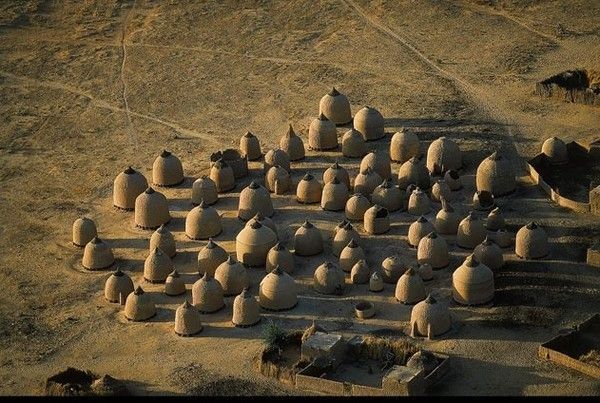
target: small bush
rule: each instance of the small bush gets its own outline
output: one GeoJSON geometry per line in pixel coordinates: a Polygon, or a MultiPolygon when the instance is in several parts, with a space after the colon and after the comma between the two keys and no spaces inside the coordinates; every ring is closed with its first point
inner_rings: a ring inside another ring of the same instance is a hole
{"type": "Polygon", "coordinates": [[[286,333],[280,325],[271,320],[270,319],[263,328],[262,336],[264,341],[267,346],[272,347],[281,347],[286,339],[286,333]]]}

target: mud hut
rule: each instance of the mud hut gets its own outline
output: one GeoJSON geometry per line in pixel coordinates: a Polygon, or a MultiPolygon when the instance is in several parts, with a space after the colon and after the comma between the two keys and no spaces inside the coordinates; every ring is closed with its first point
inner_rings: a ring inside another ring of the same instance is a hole
{"type": "Polygon", "coordinates": [[[260,159],[262,155],[259,139],[255,135],[249,131],[248,131],[241,137],[239,147],[241,152],[246,156],[249,161],[252,161],[260,159]]]}
{"type": "Polygon", "coordinates": [[[352,268],[358,261],[366,259],[365,251],[363,249],[353,238],[341,252],[339,258],[339,265],[341,269],[345,272],[351,272],[352,268]]]}
{"type": "Polygon", "coordinates": [[[469,255],[465,260],[463,264],[455,270],[452,276],[453,298],[457,303],[464,305],[478,305],[490,302],[494,296],[494,277],[491,269],[478,261],[474,255],[469,255]]]}
{"type": "Polygon", "coordinates": [[[399,163],[403,163],[414,157],[418,157],[420,154],[420,144],[418,136],[411,131],[407,131],[403,127],[400,131],[395,133],[392,137],[390,145],[390,160],[399,163]]]}
{"type": "Polygon", "coordinates": [[[236,252],[239,261],[245,265],[251,267],[261,267],[266,265],[266,258],[269,251],[277,242],[277,237],[273,231],[256,220],[253,220],[241,230],[236,237],[236,252]]]}
{"type": "Polygon", "coordinates": [[[299,203],[310,204],[315,203],[319,203],[321,199],[323,186],[321,184],[311,173],[306,173],[300,181],[297,186],[296,194],[296,198],[299,203]]]}
{"type": "Polygon", "coordinates": [[[331,91],[322,97],[319,104],[319,113],[325,116],[336,125],[341,125],[346,124],[352,121],[350,105],[348,98],[333,87],[331,91]]]}
{"type": "Polygon", "coordinates": [[[111,267],[114,263],[115,259],[112,250],[109,245],[104,242],[97,236],[85,245],[82,261],[82,266],[88,270],[102,270],[111,267]]]}
{"type": "Polygon", "coordinates": [[[337,177],[334,177],[331,182],[326,183],[323,188],[321,199],[321,207],[323,210],[334,211],[339,211],[344,210],[347,201],[349,197],[348,187],[343,183],[341,183],[337,177]]]}
{"type": "Polygon", "coordinates": [[[297,303],[297,287],[294,279],[280,268],[276,267],[273,271],[264,277],[259,286],[259,300],[260,306],[267,310],[278,311],[288,310],[294,308],[297,303]]]}
{"type": "Polygon", "coordinates": [[[269,191],[264,187],[253,180],[249,185],[240,192],[238,208],[238,218],[244,221],[247,221],[260,212],[264,217],[270,217],[274,214],[274,210],[269,191]]]}
{"type": "Polygon", "coordinates": [[[144,176],[130,166],[122,172],[118,174],[113,183],[113,205],[120,209],[130,211],[135,209],[135,200],[139,194],[148,188],[148,182],[144,176]]]}
{"type": "Polygon", "coordinates": [[[311,256],[319,254],[323,252],[323,238],[320,230],[307,220],[298,229],[295,233],[294,238],[294,244],[295,254],[301,256],[311,256]]]}
{"type": "Polygon", "coordinates": [[[347,222],[336,232],[332,241],[332,254],[339,257],[342,251],[348,244],[352,239],[358,245],[362,246],[362,239],[358,233],[349,222],[347,222]]]}
{"type": "Polygon", "coordinates": [[[407,207],[407,212],[412,215],[418,216],[426,214],[430,212],[431,208],[430,201],[426,193],[418,187],[414,190],[413,190],[409,197],[407,207]]]}
{"type": "Polygon", "coordinates": [[[328,262],[323,262],[315,271],[313,277],[313,285],[316,291],[322,294],[326,294],[331,295],[331,294],[342,295],[345,283],[345,276],[343,271],[339,267],[332,263],[328,262]]]}
{"type": "Polygon", "coordinates": [[[98,235],[96,226],[93,220],[86,217],[82,217],[75,220],[72,227],[72,243],[76,246],[81,247],[85,247],[92,239],[98,235]]]}
{"type": "Polygon", "coordinates": [[[373,170],[369,166],[363,170],[361,170],[354,180],[354,193],[360,193],[369,198],[377,186],[382,183],[383,180],[380,175],[373,170]]]}
{"type": "Polygon", "coordinates": [[[284,151],[288,156],[290,161],[297,161],[301,160],[305,158],[305,149],[303,141],[300,137],[296,135],[291,124],[290,124],[287,132],[280,140],[279,145],[280,149],[284,151]]]}
{"type": "Polygon", "coordinates": [[[396,286],[395,293],[395,298],[402,303],[411,305],[421,301],[426,298],[425,286],[423,281],[417,272],[413,267],[409,267],[399,279],[396,286]]]}
{"type": "Polygon", "coordinates": [[[442,205],[442,209],[438,211],[436,216],[434,225],[436,230],[439,234],[450,235],[456,235],[461,218],[450,203],[442,199],[441,201],[442,205]]]}
{"type": "Polygon", "coordinates": [[[355,221],[362,221],[364,217],[364,214],[372,205],[368,197],[360,193],[354,193],[347,201],[345,207],[345,215],[348,220],[355,221]]]}
{"type": "Polygon", "coordinates": [[[371,276],[369,280],[369,291],[374,292],[379,292],[383,291],[384,287],[384,282],[381,276],[378,272],[374,272],[371,276]]]}
{"type": "Polygon", "coordinates": [[[163,224],[153,233],[150,239],[149,246],[149,250],[150,252],[157,248],[161,249],[169,258],[173,258],[176,254],[176,246],[174,237],[170,231],[163,224]]]}
{"type": "Polygon", "coordinates": [[[193,306],[202,313],[210,313],[217,312],[225,306],[223,299],[223,290],[221,284],[215,280],[213,276],[207,272],[202,277],[193,284],[192,290],[193,306]]]}
{"type": "Polygon", "coordinates": [[[218,193],[222,193],[227,192],[235,188],[235,179],[234,172],[231,166],[224,161],[222,158],[212,163],[209,176],[211,180],[215,183],[218,193]]]}
{"type": "Polygon", "coordinates": [[[201,314],[187,299],[176,309],[175,316],[174,331],[178,336],[187,337],[193,336],[201,332],[203,328],[201,321],[201,314]]]}
{"type": "Polygon", "coordinates": [[[279,237],[278,230],[276,225],[272,219],[268,217],[265,217],[262,213],[258,212],[253,218],[246,223],[246,226],[250,225],[253,219],[272,230],[276,236],[277,240],[279,237]]]}
{"type": "Polygon", "coordinates": [[[216,209],[203,202],[189,211],[186,217],[185,224],[185,232],[188,238],[195,240],[202,240],[219,235],[222,231],[221,217],[216,209]]]}
{"type": "Polygon", "coordinates": [[[518,257],[526,259],[538,259],[546,257],[549,252],[548,237],[546,232],[543,228],[538,226],[535,222],[531,222],[521,228],[520,228],[516,235],[515,244],[515,253],[518,257]]]}
{"type": "Polygon", "coordinates": [[[186,286],[184,281],[177,270],[175,268],[168,276],[165,281],[165,294],[169,296],[177,296],[182,294],[186,292],[186,286]]]}
{"type": "Polygon", "coordinates": [[[310,149],[320,151],[335,150],[338,146],[337,132],[335,124],[322,114],[320,114],[319,117],[313,120],[310,125],[308,135],[308,141],[310,149]]]}
{"type": "Polygon", "coordinates": [[[192,192],[191,201],[194,206],[200,204],[203,200],[209,205],[215,204],[218,200],[218,191],[216,183],[207,175],[204,175],[199,178],[193,182],[192,188],[192,192]]]}
{"type": "Polygon", "coordinates": [[[444,175],[444,180],[448,185],[452,191],[456,191],[461,189],[463,187],[462,180],[457,170],[447,170],[444,175]]]}
{"type": "Polygon", "coordinates": [[[373,235],[378,234],[382,234],[388,232],[390,228],[390,222],[389,213],[387,209],[378,205],[374,205],[365,212],[363,225],[366,232],[373,235]]]}
{"type": "Polygon", "coordinates": [[[246,268],[239,262],[230,255],[227,261],[217,267],[214,277],[221,285],[225,297],[239,294],[249,285],[249,277],[246,268]]]}
{"type": "Polygon", "coordinates": [[[133,321],[142,321],[150,319],[156,315],[156,308],[151,295],[145,293],[140,285],[133,292],[128,295],[125,303],[124,312],[126,319],[133,321]]]}
{"type": "Polygon", "coordinates": [[[451,330],[452,324],[450,313],[447,305],[439,303],[430,293],[426,299],[416,304],[411,311],[410,323],[411,333],[411,337],[423,336],[431,339],[444,334],[451,330]]]}
{"type": "Polygon", "coordinates": [[[371,275],[370,269],[365,259],[361,259],[354,264],[351,270],[350,275],[350,279],[353,284],[364,284],[368,283],[371,275]]]}
{"type": "Polygon", "coordinates": [[[444,136],[442,136],[431,143],[427,152],[427,161],[426,165],[428,170],[434,175],[442,175],[444,170],[449,169],[457,170],[461,168],[462,164],[462,154],[458,145],[452,140],[444,136]]]}
{"type": "Polygon", "coordinates": [[[265,154],[263,168],[263,173],[266,174],[271,167],[278,165],[286,170],[291,173],[290,158],[288,154],[283,150],[279,148],[275,148],[270,150],[265,154]]]}
{"type": "Polygon", "coordinates": [[[494,235],[494,239],[497,244],[500,248],[506,248],[511,246],[513,242],[513,238],[512,234],[504,229],[498,229],[494,235]]]}
{"type": "Polygon", "coordinates": [[[388,153],[379,151],[374,149],[362,158],[359,171],[363,171],[369,168],[375,172],[383,179],[391,179],[391,167],[390,158],[388,153]]]}
{"type": "Polygon", "coordinates": [[[144,265],[143,276],[145,280],[151,283],[164,283],[167,277],[173,270],[173,264],[170,258],[158,248],[154,248],[145,260],[144,265]]]}
{"type": "Polygon", "coordinates": [[[452,201],[452,192],[450,188],[446,182],[442,179],[436,181],[432,187],[431,192],[431,197],[433,201],[440,202],[442,198],[448,201],[452,201]]]}
{"type": "Polygon", "coordinates": [[[106,300],[112,303],[119,303],[124,304],[128,295],[135,290],[133,282],[129,276],[118,268],[117,270],[111,274],[105,282],[104,295],[106,300]]]}
{"type": "Polygon", "coordinates": [[[372,202],[386,208],[390,212],[401,210],[404,206],[405,192],[393,183],[392,179],[386,179],[378,186],[374,190],[371,196],[372,202]]]}
{"type": "Polygon", "coordinates": [[[467,249],[473,249],[485,239],[487,232],[482,221],[478,219],[476,215],[471,211],[459,224],[457,231],[456,241],[458,246],[467,249]]]}
{"type": "Polygon", "coordinates": [[[295,262],[293,254],[290,252],[282,242],[278,242],[274,247],[270,249],[267,255],[265,268],[267,272],[271,272],[275,267],[279,266],[281,269],[289,274],[293,273],[295,266],[295,262]]]}
{"type": "Polygon", "coordinates": [[[493,195],[489,192],[484,190],[482,191],[475,191],[473,198],[473,208],[480,211],[489,211],[495,207],[495,201],[493,195]]]}
{"type": "Polygon", "coordinates": [[[486,226],[487,230],[492,231],[496,231],[505,227],[505,221],[502,213],[499,207],[496,207],[489,213],[486,219],[486,226]]]}
{"type": "Polygon", "coordinates": [[[342,153],[345,157],[352,158],[362,158],[367,152],[367,147],[364,138],[360,132],[352,128],[345,133],[342,138],[342,153]]]}
{"type": "Polygon", "coordinates": [[[152,171],[153,184],[156,186],[167,187],[176,186],[180,184],[184,181],[184,177],[182,164],[178,157],[177,157],[168,151],[164,150],[154,161],[152,171]]]}
{"type": "Polygon", "coordinates": [[[381,268],[381,272],[384,283],[396,284],[401,276],[406,270],[406,265],[399,256],[393,255],[386,258],[382,261],[381,268]]]}
{"type": "Polygon", "coordinates": [[[551,137],[544,141],[541,152],[545,155],[550,164],[555,165],[560,165],[568,163],[568,153],[566,145],[560,138],[555,137],[551,137]]]}
{"type": "Polygon", "coordinates": [[[291,177],[288,171],[281,167],[277,165],[269,169],[266,175],[265,181],[266,187],[269,191],[279,195],[284,194],[292,187],[292,182],[291,177]]]}
{"type": "Polygon", "coordinates": [[[428,281],[433,279],[433,267],[428,263],[423,263],[418,266],[417,272],[421,278],[425,281],[428,281]]]}
{"type": "Polygon", "coordinates": [[[144,229],[156,229],[162,225],[168,223],[171,218],[166,197],[161,193],[156,191],[150,186],[146,191],[142,193],[136,198],[134,218],[135,224],[138,227],[144,229]]]}
{"type": "Polygon", "coordinates": [[[482,243],[477,246],[474,250],[474,255],[478,261],[490,268],[493,271],[500,269],[504,265],[504,261],[502,251],[500,247],[487,236],[482,243]]]}
{"type": "Polygon", "coordinates": [[[429,233],[420,240],[417,249],[417,260],[419,264],[429,264],[434,269],[440,269],[449,265],[449,258],[447,242],[443,237],[437,235],[434,231],[429,233]]]}
{"type": "Polygon", "coordinates": [[[260,310],[260,306],[256,298],[250,293],[248,288],[244,288],[242,292],[234,299],[233,306],[233,310],[232,323],[238,327],[249,327],[258,323],[261,319],[260,310]]]}
{"type": "Polygon", "coordinates": [[[323,183],[327,183],[331,182],[336,177],[340,182],[344,184],[349,191],[350,189],[350,178],[347,170],[338,164],[337,160],[335,163],[331,165],[328,169],[324,171],[322,179],[323,179],[323,183]]]}
{"type": "Polygon", "coordinates": [[[372,141],[385,137],[384,122],[383,115],[376,109],[369,106],[365,106],[356,113],[354,118],[353,125],[356,130],[361,133],[365,141],[372,141]]]}
{"type": "Polygon", "coordinates": [[[235,180],[236,179],[242,178],[248,175],[248,160],[246,156],[241,154],[237,149],[229,148],[222,151],[218,151],[215,153],[211,154],[210,159],[213,163],[219,160],[222,160],[230,166],[233,172],[235,180]]]}
{"type": "Polygon", "coordinates": [[[409,184],[414,184],[421,188],[426,190],[431,187],[430,175],[423,161],[416,157],[412,157],[401,165],[398,174],[398,184],[401,189],[406,189],[409,184]]]}
{"type": "Polygon", "coordinates": [[[476,172],[476,187],[478,191],[487,191],[491,193],[496,197],[502,196],[511,193],[515,190],[516,186],[514,163],[497,152],[494,152],[480,163],[476,172]]]}
{"type": "Polygon", "coordinates": [[[225,250],[210,238],[209,237],[208,243],[199,251],[197,259],[198,267],[198,272],[201,276],[206,272],[214,276],[215,271],[217,267],[228,259],[229,255],[225,250]]]}

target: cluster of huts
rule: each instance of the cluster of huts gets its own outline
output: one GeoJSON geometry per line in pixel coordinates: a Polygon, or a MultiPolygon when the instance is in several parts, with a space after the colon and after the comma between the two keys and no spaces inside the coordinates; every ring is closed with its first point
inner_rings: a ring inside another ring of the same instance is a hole
{"type": "MultiPolygon", "coordinates": [[[[186,336],[198,333],[202,328],[200,313],[214,313],[224,306],[224,297],[235,295],[232,322],[238,326],[250,326],[259,322],[261,309],[280,311],[294,308],[297,303],[297,287],[294,278],[295,256],[322,255],[325,241],[321,230],[307,220],[296,231],[291,246],[279,241],[278,228],[270,217],[274,216],[273,195],[295,194],[298,203],[320,204],[321,209],[340,212],[345,218],[336,226],[331,249],[338,261],[325,260],[314,271],[314,290],[325,295],[343,293],[348,273],[352,284],[367,284],[371,292],[383,291],[384,283],[396,283],[395,296],[400,303],[414,304],[411,316],[411,333],[415,336],[435,337],[450,330],[451,322],[448,307],[427,293],[424,282],[432,279],[434,270],[446,268],[450,263],[446,235],[455,235],[457,245],[472,252],[452,274],[453,299],[459,304],[474,305],[489,303],[494,298],[494,272],[504,265],[503,249],[512,246],[514,236],[506,230],[502,211],[496,206],[495,198],[510,194],[516,187],[514,164],[499,152],[493,152],[479,164],[476,174],[476,191],[473,197],[473,211],[462,217],[452,204],[456,191],[462,188],[461,176],[462,158],[460,146],[450,138],[440,137],[431,143],[425,156],[420,155],[420,141],[416,134],[405,130],[394,133],[388,152],[368,151],[368,142],[384,138],[384,118],[377,109],[365,106],[352,118],[348,98],[334,89],[320,100],[320,115],[310,123],[306,145],[290,126],[277,147],[263,154],[258,138],[249,132],[241,136],[239,150],[229,149],[212,155],[210,173],[193,182],[191,196],[192,208],[185,219],[185,233],[191,240],[208,240],[198,253],[198,270],[200,277],[192,286],[192,302],[185,301],[175,312],[175,333],[186,336]],[[397,256],[388,256],[375,271],[368,265],[363,237],[386,233],[390,228],[390,212],[403,211],[416,218],[407,231],[408,244],[417,250],[417,261],[409,265],[397,256]],[[224,228],[217,208],[220,194],[234,190],[237,179],[248,175],[248,161],[264,159],[264,185],[255,180],[239,193],[238,217],[247,223],[236,237],[235,257],[214,241],[224,228]],[[336,162],[325,170],[320,179],[307,172],[296,185],[291,180],[292,164],[305,158],[305,148],[324,152],[340,149],[336,125],[351,123],[352,127],[340,138],[343,156],[360,159],[359,173],[351,180],[348,170],[336,162]],[[248,270],[252,267],[265,267],[267,273],[260,283],[257,298],[249,292],[248,270]],[[437,207],[442,203],[432,223],[424,216],[437,207]],[[392,162],[400,164],[397,175],[392,174],[392,162]],[[361,222],[364,236],[354,228],[361,222]],[[488,217],[478,218],[482,211],[488,217]]],[[[185,179],[181,161],[169,151],[163,151],[152,164],[152,187],[141,173],[129,167],[114,179],[113,203],[116,208],[133,212],[136,227],[153,231],[149,241],[149,254],[144,264],[143,279],[150,283],[163,283],[166,295],[182,295],[187,288],[171,261],[177,250],[175,239],[166,226],[171,219],[167,197],[155,188],[180,185],[185,179]]],[[[157,313],[153,299],[125,273],[118,269],[106,280],[105,296],[108,301],[124,304],[125,317],[134,321],[145,321],[157,313]]],[[[73,244],[84,248],[82,266],[90,271],[110,268],[115,261],[110,246],[99,238],[94,221],[80,217],[73,225],[73,244]]],[[[515,255],[527,259],[542,258],[548,254],[548,237],[543,228],[531,222],[516,233],[515,255]]],[[[562,145],[550,138],[542,147],[559,162],[563,157],[562,145]]]]}

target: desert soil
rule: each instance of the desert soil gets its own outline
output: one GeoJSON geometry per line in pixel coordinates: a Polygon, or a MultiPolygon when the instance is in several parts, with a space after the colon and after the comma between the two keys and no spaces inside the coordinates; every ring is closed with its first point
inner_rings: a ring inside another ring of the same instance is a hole
{"type": "MultiPolygon", "coordinates": [[[[600,64],[600,3],[593,0],[556,1],[528,0],[448,1],[421,0],[219,1],[4,1],[0,6],[0,240],[0,276],[0,394],[40,394],[44,379],[69,365],[127,380],[137,394],[227,393],[266,394],[301,393],[259,375],[254,359],[262,347],[260,326],[241,330],[230,325],[232,298],[226,299],[227,309],[203,317],[205,329],[197,338],[178,338],[173,331],[174,310],[186,297],[165,297],[160,285],[142,284],[155,297],[160,313],[148,323],[128,323],[119,306],[103,300],[103,285],[109,271],[88,272],[80,267],[82,251],[71,245],[71,223],[83,214],[95,219],[101,237],[112,245],[120,267],[139,285],[150,233],[134,228],[132,215],[112,208],[112,180],[129,164],[151,178],[151,163],[164,147],[181,158],[187,179],[180,187],[164,190],[175,218],[168,226],[178,239],[177,270],[184,272],[189,289],[195,280],[196,253],[205,243],[189,241],[182,232],[193,180],[208,170],[210,152],[237,145],[240,136],[249,128],[260,138],[264,151],[276,145],[290,122],[305,139],[309,123],[317,115],[319,98],[334,85],[350,98],[353,114],[366,104],[378,108],[385,116],[387,137],[372,146],[387,150],[391,135],[402,126],[419,133],[423,148],[442,134],[458,142],[463,152],[465,186],[454,203],[465,215],[470,207],[477,164],[494,150],[503,150],[520,169],[519,189],[498,201],[513,232],[533,219],[547,230],[552,245],[550,257],[540,262],[518,260],[510,247],[505,252],[506,265],[496,276],[497,297],[492,307],[466,308],[450,303],[451,273],[468,253],[451,243],[452,264],[438,272],[426,288],[451,305],[456,330],[442,340],[422,343],[427,348],[454,356],[453,372],[431,394],[599,395],[598,381],[536,358],[538,344],[600,311],[600,271],[585,265],[586,246],[600,235],[598,219],[558,207],[526,177],[523,161],[537,154],[544,139],[553,135],[587,143],[600,134],[599,108],[538,98],[533,94],[534,82],[572,67],[597,68],[600,64]]],[[[350,335],[389,330],[398,336],[409,319],[411,307],[394,302],[392,284],[382,294],[370,294],[364,286],[352,286],[344,296],[318,296],[311,287],[313,269],[325,259],[333,259],[328,242],[324,256],[298,259],[299,306],[288,313],[263,314],[289,328],[305,328],[315,318],[327,329],[350,335]],[[362,297],[376,303],[377,315],[364,323],[353,318],[353,301],[362,297]]],[[[289,240],[306,216],[328,236],[344,215],[297,204],[292,194],[273,197],[280,233],[289,240]]],[[[375,269],[391,253],[414,257],[405,240],[411,215],[394,212],[391,232],[367,239],[369,262],[375,269]]],[[[216,240],[230,252],[235,252],[235,235],[243,225],[236,217],[237,195],[253,178],[262,178],[262,163],[253,162],[250,176],[238,181],[235,191],[222,196],[216,207],[224,214],[225,231],[216,240]]],[[[295,182],[308,170],[319,174],[337,158],[355,176],[359,160],[344,159],[339,151],[324,154],[309,152],[306,161],[292,164],[295,182]]],[[[254,293],[265,270],[251,269],[254,293]]]]}

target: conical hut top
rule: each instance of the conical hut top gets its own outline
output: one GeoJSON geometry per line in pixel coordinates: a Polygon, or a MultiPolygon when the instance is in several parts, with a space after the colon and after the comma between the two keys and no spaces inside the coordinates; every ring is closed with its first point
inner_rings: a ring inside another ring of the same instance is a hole
{"type": "Polygon", "coordinates": [[[494,151],[488,158],[491,160],[496,161],[501,160],[503,158],[501,154],[500,154],[496,151],[494,151]]]}
{"type": "Polygon", "coordinates": [[[527,229],[530,230],[534,230],[538,228],[538,227],[536,223],[532,221],[533,222],[528,223],[526,226],[527,229]]]}
{"type": "Polygon", "coordinates": [[[388,210],[385,208],[377,204],[374,207],[376,214],[375,213],[375,218],[380,218],[387,217],[389,214],[388,210]]]}
{"type": "Polygon", "coordinates": [[[163,149],[160,155],[160,157],[165,158],[171,157],[172,153],[168,151],[163,149]]]}
{"type": "Polygon", "coordinates": [[[288,130],[284,136],[287,136],[288,138],[297,137],[297,136],[292,126],[292,124],[289,124],[289,126],[288,130]]]}
{"type": "Polygon", "coordinates": [[[216,247],[217,245],[213,240],[213,238],[211,237],[209,237],[207,245],[206,244],[205,248],[210,249],[212,249],[216,247]]]}
{"type": "Polygon", "coordinates": [[[321,112],[318,118],[319,120],[324,121],[328,121],[329,119],[322,113],[321,112]]]}
{"type": "Polygon", "coordinates": [[[169,277],[179,278],[180,276],[179,272],[175,269],[169,274],[169,277]]]}
{"type": "Polygon", "coordinates": [[[310,181],[314,179],[314,177],[311,173],[307,173],[303,176],[302,180],[306,181],[310,181]]]}
{"type": "Polygon", "coordinates": [[[417,222],[421,223],[425,223],[429,221],[422,215],[417,219],[417,222]]]}
{"type": "Polygon", "coordinates": [[[187,299],[182,303],[181,307],[184,309],[188,309],[192,308],[192,306],[187,299]]]}
{"type": "Polygon", "coordinates": [[[451,204],[442,196],[440,199],[442,206],[442,210],[449,213],[453,213],[455,210],[451,204]]]}
{"type": "Polygon", "coordinates": [[[338,224],[335,228],[335,232],[336,232],[340,229],[344,228],[350,223],[346,218],[339,223],[338,224]]]}
{"type": "Polygon", "coordinates": [[[254,229],[258,229],[262,227],[263,225],[258,221],[254,219],[253,219],[251,223],[249,224],[250,228],[254,229]]]}
{"type": "Polygon", "coordinates": [[[474,254],[471,254],[465,259],[464,264],[465,266],[470,267],[476,267],[480,264],[474,254]]]}
{"type": "Polygon", "coordinates": [[[121,270],[120,267],[117,267],[115,271],[111,274],[116,277],[120,277],[124,276],[124,274],[121,270]]]}
{"type": "Polygon", "coordinates": [[[248,187],[248,188],[253,189],[257,189],[261,186],[254,180],[252,180],[248,187]]]}
{"type": "Polygon", "coordinates": [[[438,303],[437,302],[437,301],[433,296],[430,292],[424,301],[426,304],[430,304],[430,305],[438,303]]]}
{"type": "Polygon", "coordinates": [[[144,290],[142,289],[141,285],[138,285],[134,291],[134,295],[138,295],[136,296],[142,295],[144,294],[144,290]]]}
{"type": "Polygon", "coordinates": [[[340,95],[339,91],[334,87],[332,87],[332,90],[327,94],[333,97],[338,96],[340,95]]]}
{"type": "Polygon", "coordinates": [[[169,232],[166,228],[165,225],[166,224],[161,224],[157,230],[154,232],[157,232],[161,234],[165,234],[169,232]]]}
{"type": "Polygon", "coordinates": [[[355,248],[359,246],[359,245],[355,240],[354,238],[351,238],[350,242],[347,245],[348,248],[355,248]]]}
{"type": "Polygon", "coordinates": [[[213,162],[212,166],[217,168],[219,169],[223,169],[229,166],[229,164],[222,158],[220,158],[213,162]]]}
{"type": "Polygon", "coordinates": [[[127,168],[123,171],[123,173],[128,175],[135,174],[136,172],[131,166],[127,166],[129,167],[127,168]]]}
{"type": "Polygon", "coordinates": [[[330,183],[338,185],[336,184],[340,184],[340,182],[338,178],[336,177],[334,177],[330,182],[330,183]]]}
{"type": "Polygon", "coordinates": [[[155,193],[155,191],[152,187],[148,187],[145,191],[146,194],[151,194],[155,193]]]}
{"type": "Polygon", "coordinates": [[[500,214],[501,212],[499,207],[495,207],[495,208],[491,210],[490,215],[492,214],[497,215],[495,214],[500,214]]]}
{"type": "Polygon", "coordinates": [[[244,135],[245,138],[251,138],[255,137],[250,131],[246,131],[246,133],[244,135]]]}
{"type": "Polygon", "coordinates": [[[273,274],[279,276],[283,275],[284,272],[278,264],[271,272],[273,274]]]}
{"type": "Polygon", "coordinates": [[[393,187],[393,183],[392,179],[384,179],[380,186],[382,188],[388,189],[393,187]]]}
{"type": "Polygon", "coordinates": [[[314,227],[314,226],[310,221],[306,220],[305,221],[302,225],[303,228],[309,229],[314,227]]]}
{"type": "Polygon", "coordinates": [[[485,235],[487,236],[485,237],[483,242],[481,243],[484,245],[488,246],[494,244],[494,243],[489,236],[485,235]]]}
{"type": "Polygon", "coordinates": [[[95,236],[90,242],[93,244],[101,244],[104,242],[97,236],[95,236]]]}
{"type": "Polygon", "coordinates": [[[434,231],[433,231],[429,233],[425,236],[427,238],[434,239],[438,238],[438,234],[434,231]]]}
{"type": "Polygon", "coordinates": [[[407,270],[406,270],[404,274],[408,276],[412,276],[417,275],[417,273],[413,267],[413,265],[412,265],[410,266],[409,266],[407,270]]]}
{"type": "Polygon", "coordinates": [[[281,250],[285,250],[286,248],[285,244],[282,242],[276,242],[278,243],[274,246],[274,250],[281,251],[281,250]]]}
{"type": "Polygon", "coordinates": [[[203,210],[209,208],[210,206],[202,199],[199,205],[198,206],[199,208],[203,210]]]}

